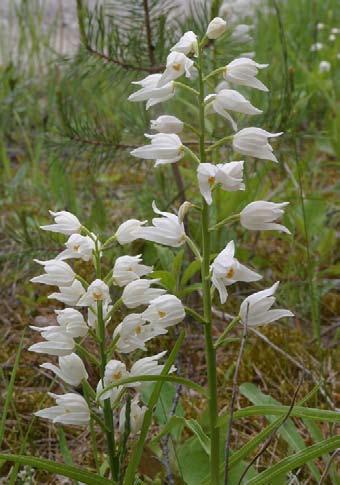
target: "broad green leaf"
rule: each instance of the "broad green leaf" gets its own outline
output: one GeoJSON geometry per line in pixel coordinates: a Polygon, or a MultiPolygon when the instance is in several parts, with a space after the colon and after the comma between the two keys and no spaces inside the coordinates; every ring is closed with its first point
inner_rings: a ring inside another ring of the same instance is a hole
{"type": "Polygon", "coordinates": [[[187,420],[187,418],[185,421],[185,425],[194,433],[201,445],[203,449],[207,455],[210,455],[210,438],[206,435],[201,426],[195,419],[191,419],[187,420]]]}
{"type": "Polygon", "coordinates": [[[151,276],[156,279],[160,279],[160,283],[169,291],[174,293],[176,288],[176,280],[174,274],[173,274],[168,271],[164,271],[160,270],[158,271],[154,271],[151,276]]]}
{"type": "Polygon", "coordinates": [[[32,456],[14,455],[0,454],[0,460],[2,460],[17,463],[46,471],[56,475],[61,475],[68,478],[82,482],[89,485],[112,485],[112,481],[89,472],[78,467],[57,463],[53,461],[32,456]]]}
{"type": "Polygon", "coordinates": [[[200,270],[201,264],[200,266],[200,261],[196,260],[192,262],[191,262],[184,272],[180,283],[183,288],[189,281],[193,276],[195,274],[200,270]]]}
{"type": "MultiPolygon", "coordinates": [[[[294,451],[299,451],[305,449],[306,447],[305,443],[302,437],[301,437],[292,420],[289,419],[279,428],[278,433],[288,444],[294,451]]],[[[247,383],[240,386],[240,392],[252,402],[256,405],[260,405],[270,403],[274,407],[281,404],[270,396],[264,394],[253,384],[247,383]]],[[[317,481],[320,480],[320,473],[314,463],[309,463],[308,466],[313,476],[317,481]]],[[[276,420],[273,416],[267,414],[266,417],[271,424],[276,420]]]]}
{"type": "Polygon", "coordinates": [[[73,465],[73,462],[71,454],[67,444],[65,433],[62,427],[58,425],[57,429],[57,433],[59,444],[60,450],[63,457],[64,461],[67,465],[73,465]]]}
{"type": "Polygon", "coordinates": [[[300,451],[291,456],[285,458],[258,475],[256,478],[251,479],[246,483],[249,485],[267,485],[272,483],[276,483],[275,479],[283,474],[302,466],[313,460],[326,454],[340,447],[340,436],[335,436],[315,444],[300,451]]]}

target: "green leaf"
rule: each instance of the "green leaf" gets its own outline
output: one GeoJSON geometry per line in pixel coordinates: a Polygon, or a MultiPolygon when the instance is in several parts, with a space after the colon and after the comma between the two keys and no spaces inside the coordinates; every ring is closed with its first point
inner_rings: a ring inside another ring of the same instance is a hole
{"type": "Polygon", "coordinates": [[[249,480],[247,485],[267,485],[270,483],[276,483],[275,479],[283,474],[295,469],[315,459],[340,447],[340,436],[335,436],[330,438],[329,438],[304,449],[291,456],[285,458],[258,475],[257,477],[249,480]]]}
{"type": "Polygon", "coordinates": [[[185,423],[185,425],[194,433],[206,454],[210,456],[210,438],[206,435],[201,426],[195,419],[191,419],[187,420],[186,418],[185,423]]]}
{"type": "Polygon", "coordinates": [[[184,272],[180,283],[181,287],[184,287],[193,276],[195,274],[200,270],[201,264],[199,260],[194,260],[196,261],[191,262],[184,272]]]}
{"type": "Polygon", "coordinates": [[[174,274],[173,274],[168,271],[164,271],[160,270],[158,271],[154,271],[151,276],[156,279],[160,279],[160,281],[161,285],[165,287],[169,291],[174,293],[176,288],[176,280],[174,274]]]}
{"type": "Polygon", "coordinates": [[[57,432],[60,450],[63,457],[64,461],[67,465],[73,465],[73,460],[69,449],[67,443],[66,437],[64,431],[62,427],[58,426],[57,428],[57,432]]]}
{"type": "MultiPolygon", "coordinates": [[[[306,447],[304,440],[300,435],[295,425],[291,419],[288,419],[278,431],[278,433],[288,444],[294,451],[299,451],[305,449],[306,447]]],[[[280,406],[280,403],[278,402],[270,396],[264,394],[253,384],[247,383],[240,386],[240,392],[252,402],[257,405],[271,403],[273,407],[280,406]]],[[[307,465],[316,481],[320,481],[320,474],[318,469],[313,462],[307,465]]],[[[271,415],[265,415],[270,423],[274,422],[275,418],[271,415]]],[[[288,413],[289,408],[287,410],[288,413]]]]}
{"type": "Polygon", "coordinates": [[[0,454],[0,460],[3,460],[30,466],[30,467],[40,469],[57,475],[61,475],[84,483],[90,485],[112,485],[112,481],[89,472],[78,467],[57,463],[53,461],[32,456],[14,455],[0,454]]]}

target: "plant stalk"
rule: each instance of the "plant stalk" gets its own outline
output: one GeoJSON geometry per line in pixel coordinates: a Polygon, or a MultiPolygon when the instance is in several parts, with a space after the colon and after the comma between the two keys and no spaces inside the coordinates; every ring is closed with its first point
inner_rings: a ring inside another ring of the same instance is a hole
{"type": "MultiPolygon", "coordinates": [[[[219,430],[216,425],[218,416],[217,397],[216,355],[212,335],[212,316],[211,303],[210,280],[210,242],[209,221],[210,217],[209,210],[209,206],[202,196],[202,216],[201,220],[202,232],[202,262],[201,269],[203,296],[204,319],[206,323],[204,327],[205,338],[206,358],[208,378],[208,387],[209,397],[208,399],[211,446],[210,455],[210,475],[211,485],[219,485],[219,461],[220,455],[219,448],[219,430]]],[[[198,55],[199,77],[199,109],[200,131],[199,145],[200,151],[200,162],[205,163],[206,156],[205,149],[205,136],[204,87],[203,68],[202,49],[200,46],[198,55]]]]}

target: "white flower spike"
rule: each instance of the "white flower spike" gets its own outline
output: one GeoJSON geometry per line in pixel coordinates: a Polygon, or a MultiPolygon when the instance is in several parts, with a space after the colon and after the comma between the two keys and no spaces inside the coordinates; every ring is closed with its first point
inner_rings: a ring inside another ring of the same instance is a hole
{"type": "Polygon", "coordinates": [[[234,131],[238,130],[237,129],[237,125],[233,119],[227,111],[233,111],[244,114],[251,115],[257,115],[262,113],[262,111],[253,106],[246,98],[235,90],[227,89],[222,89],[216,94],[211,95],[207,96],[206,101],[211,101],[214,111],[229,121],[234,131]]]}
{"type": "Polygon", "coordinates": [[[235,249],[234,241],[230,241],[224,250],[218,254],[211,266],[212,274],[212,284],[218,291],[222,305],[227,299],[228,294],[225,286],[229,286],[239,281],[244,282],[249,282],[261,280],[262,276],[243,265],[234,257],[235,249]]]}
{"type": "Polygon", "coordinates": [[[40,331],[42,336],[46,339],[46,341],[37,343],[30,346],[28,350],[33,352],[40,353],[45,353],[51,355],[60,356],[65,356],[69,355],[73,352],[75,345],[73,338],[68,334],[64,328],[56,326],[42,328],[30,326],[33,330],[40,331]]]}
{"type": "Polygon", "coordinates": [[[232,61],[226,66],[224,73],[224,78],[225,80],[234,84],[246,86],[254,88],[263,91],[268,91],[268,88],[259,80],[256,77],[259,69],[263,69],[269,66],[266,64],[260,64],[249,58],[243,57],[244,58],[239,58],[232,61]]]}
{"type": "Polygon", "coordinates": [[[79,300],[77,306],[91,306],[100,301],[105,302],[109,301],[110,297],[109,288],[105,282],[99,279],[97,279],[91,283],[88,288],[85,295],[79,300]]]}
{"type": "Polygon", "coordinates": [[[115,234],[115,237],[119,244],[124,245],[132,242],[139,238],[139,229],[148,221],[140,221],[136,219],[129,219],[121,224],[118,228],[115,234]]]}
{"type": "MultiPolygon", "coordinates": [[[[92,328],[97,328],[98,321],[97,320],[97,310],[96,306],[93,306],[88,308],[88,325],[92,328]]],[[[108,317],[112,308],[112,306],[109,301],[103,301],[102,308],[103,316],[105,324],[106,326],[109,322],[109,318],[108,317]]]]}
{"type": "Polygon", "coordinates": [[[174,163],[181,159],[184,154],[184,148],[180,138],[175,134],[157,133],[159,134],[151,135],[145,134],[145,136],[151,140],[151,144],[136,148],[129,153],[133,156],[139,158],[156,160],[155,167],[161,164],[174,163]]]}
{"type": "Polygon", "coordinates": [[[209,24],[206,33],[207,38],[214,40],[218,38],[226,32],[227,26],[226,21],[219,17],[215,17],[209,24]]]}
{"type": "Polygon", "coordinates": [[[178,134],[182,132],[184,126],[183,122],[174,116],[168,115],[161,115],[155,120],[151,120],[151,129],[152,129],[161,133],[173,134],[178,134]]]}
{"type": "Polygon", "coordinates": [[[138,91],[129,96],[128,100],[134,102],[147,101],[146,106],[147,111],[150,107],[162,102],[167,101],[175,95],[175,88],[172,81],[159,88],[158,84],[163,74],[152,74],[140,81],[135,82],[131,83],[133,84],[139,85],[143,87],[138,91]]]}
{"type": "Polygon", "coordinates": [[[125,286],[129,283],[137,279],[150,273],[153,269],[152,267],[141,264],[142,260],[141,255],[133,256],[122,256],[116,259],[112,274],[113,279],[115,284],[119,286],[125,286]]]}
{"type": "Polygon", "coordinates": [[[63,357],[59,357],[59,367],[50,363],[44,363],[39,366],[45,369],[50,370],[57,376],[65,382],[70,385],[75,387],[79,386],[83,379],[87,381],[88,375],[86,369],[83,362],[79,356],[74,353],[63,357]]]}
{"type": "Polygon", "coordinates": [[[129,353],[138,349],[146,351],[145,343],[154,337],[154,336],[166,333],[166,331],[160,328],[156,328],[146,322],[142,315],[140,314],[131,313],[125,317],[121,323],[115,328],[113,335],[113,340],[115,340],[119,337],[116,346],[117,351],[121,353],[129,353]]]}
{"type": "MultiPolygon", "coordinates": [[[[133,398],[131,402],[130,413],[130,432],[134,435],[138,434],[142,426],[144,417],[147,407],[139,405],[139,397],[138,395],[133,398]]],[[[119,417],[119,429],[120,433],[124,433],[125,429],[126,415],[126,404],[124,404],[120,412],[119,417]]]]}
{"type": "Polygon", "coordinates": [[[215,165],[208,163],[203,163],[198,165],[197,172],[198,181],[201,194],[209,205],[212,203],[212,190],[215,184],[220,184],[223,190],[231,191],[244,190],[245,186],[243,182],[243,161],[234,161],[229,163],[215,165]]]}
{"type": "Polygon", "coordinates": [[[275,301],[274,295],[280,282],[276,282],[272,287],[258,292],[251,295],[244,300],[241,305],[239,314],[241,318],[242,323],[251,326],[261,325],[270,323],[284,317],[291,317],[295,315],[291,311],[284,309],[269,310],[275,301]]]}
{"type": "Polygon", "coordinates": [[[66,249],[59,254],[56,258],[56,260],[63,260],[77,258],[81,259],[84,261],[88,261],[91,259],[95,245],[94,241],[88,236],[83,236],[79,234],[72,234],[69,238],[67,242],[65,243],[66,249]]]}
{"type": "MultiPolygon", "coordinates": [[[[158,361],[165,355],[166,355],[167,351],[163,351],[155,355],[147,357],[142,358],[136,361],[132,366],[130,370],[130,377],[136,376],[147,375],[160,375],[165,365],[160,365],[158,361]]],[[[148,384],[148,382],[135,382],[127,385],[129,387],[141,388],[144,385],[148,384]]],[[[175,372],[177,367],[172,366],[169,373],[175,372]]]]}
{"type": "Polygon", "coordinates": [[[233,149],[241,154],[255,157],[261,159],[270,160],[279,163],[273,152],[273,149],[268,142],[268,138],[274,138],[282,135],[282,132],[273,134],[257,127],[248,127],[250,128],[245,128],[236,133],[233,137],[233,149]]]}
{"type": "Polygon", "coordinates": [[[147,226],[142,228],[140,232],[140,238],[158,243],[164,245],[174,247],[178,247],[184,244],[186,240],[185,230],[183,222],[180,222],[177,215],[167,212],[159,211],[154,201],[152,206],[155,213],[160,215],[163,217],[157,217],[152,219],[153,226],[147,226]]]}
{"type": "Polygon", "coordinates": [[[62,395],[58,395],[51,393],[48,394],[56,400],[56,406],[43,409],[35,413],[35,416],[50,420],[54,423],[59,423],[67,425],[72,425],[85,426],[89,423],[90,417],[90,411],[85,399],[81,395],[74,393],[69,393],[62,395]]]}
{"type": "Polygon", "coordinates": [[[78,280],[74,280],[71,286],[65,287],[59,287],[59,293],[55,292],[48,296],[49,299],[55,299],[65,304],[65,305],[76,306],[80,298],[85,294],[85,290],[82,285],[78,280]]]}
{"type": "Polygon", "coordinates": [[[256,201],[247,205],[240,213],[240,221],[242,226],[250,230],[277,230],[291,235],[290,231],[284,226],[274,222],[284,214],[284,209],[290,202],[277,203],[266,201],[256,201]]]}
{"type": "Polygon", "coordinates": [[[143,313],[142,316],[143,319],[149,321],[155,329],[160,328],[166,333],[166,329],[171,326],[177,325],[179,323],[185,318],[185,311],[182,303],[176,296],[172,295],[165,294],[153,300],[148,307],[143,313]]]}
{"type": "Polygon", "coordinates": [[[196,56],[198,55],[198,46],[197,37],[195,33],[191,31],[187,31],[189,32],[184,33],[178,42],[171,48],[171,52],[177,52],[182,53],[186,55],[193,54],[196,56]]]}
{"type": "Polygon", "coordinates": [[[155,288],[151,288],[152,283],[157,283],[160,281],[157,279],[138,279],[128,284],[124,289],[122,295],[122,300],[125,305],[129,308],[135,308],[141,305],[146,305],[159,296],[164,294],[166,291],[163,289],[155,288]]]}
{"type": "Polygon", "coordinates": [[[67,308],[62,310],[55,310],[57,317],[57,321],[60,326],[64,328],[68,335],[69,335],[73,338],[83,337],[87,335],[88,331],[88,328],[86,324],[83,316],[78,310],[71,308],[67,308]]]}
{"type": "Polygon", "coordinates": [[[193,74],[193,70],[194,62],[190,59],[184,54],[180,52],[171,52],[167,58],[166,64],[166,68],[159,81],[157,86],[160,88],[165,86],[170,82],[180,77],[184,74],[187,78],[191,78],[193,74]]]}
{"type": "Polygon", "coordinates": [[[80,232],[81,228],[81,224],[76,216],[71,213],[67,211],[61,211],[57,212],[49,211],[52,216],[53,216],[55,220],[55,224],[40,226],[41,229],[48,231],[55,232],[67,235],[75,234],[80,232]]]}
{"type": "Polygon", "coordinates": [[[62,287],[65,286],[71,286],[75,279],[75,274],[72,268],[66,263],[62,261],[54,260],[45,261],[33,260],[43,266],[45,270],[45,274],[35,277],[33,277],[30,281],[34,283],[38,283],[62,287]]]}

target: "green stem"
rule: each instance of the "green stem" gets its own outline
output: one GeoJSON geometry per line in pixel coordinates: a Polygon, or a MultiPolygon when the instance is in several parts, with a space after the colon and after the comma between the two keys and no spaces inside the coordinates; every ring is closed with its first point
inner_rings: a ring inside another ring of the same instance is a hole
{"type": "MultiPolygon", "coordinates": [[[[106,435],[108,454],[108,458],[113,481],[117,481],[119,476],[119,461],[115,451],[115,439],[114,432],[113,413],[111,407],[110,397],[109,399],[104,400],[103,405],[104,417],[104,421],[106,429],[106,435]]],[[[100,358],[100,373],[103,389],[105,386],[104,381],[104,377],[107,360],[105,345],[105,322],[103,316],[103,306],[102,301],[97,301],[97,319],[98,323],[97,328],[97,334],[99,342],[100,358]]],[[[96,240],[95,247],[94,256],[97,278],[101,279],[102,275],[100,257],[100,251],[98,242],[96,240]]]]}
{"type": "Polygon", "coordinates": [[[225,329],[219,337],[214,345],[216,349],[224,343],[225,343],[225,341],[226,337],[231,330],[238,324],[240,320],[240,316],[238,316],[234,318],[233,319],[225,329]]]}
{"type": "Polygon", "coordinates": [[[188,236],[186,236],[186,241],[188,245],[192,251],[193,253],[200,262],[202,259],[202,257],[198,248],[194,241],[188,236]]]}
{"type": "Polygon", "coordinates": [[[200,160],[192,150],[187,147],[188,146],[183,145],[183,149],[185,154],[189,156],[195,163],[200,164],[200,160]]]}
{"type": "Polygon", "coordinates": [[[227,224],[229,224],[235,222],[239,219],[240,215],[239,214],[235,214],[235,215],[228,216],[228,217],[217,223],[213,226],[209,228],[209,231],[212,231],[217,229],[227,224]]]}
{"type": "Polygon", "coordinates": [[[199,96],[199,92],[196,90],[187,85],[177,81],[174,81],[173,84],[176,87],[182,88],[183,89],[195,95],[195,96],[199,96]]]}
{"type": "Polygon", "coordinates": [[[222,145],[227,141],[228,141],[232,139],[234,135],[229,135],[224,137],[215,143],[211,145],[207,148],[207,152],[208,150],[209,152],[222,145]]]}
{"type": "Polygon", "coordinates": [[[222,66],[224,67],[220,67],[211,72],[210,74],[205,77],[204,78],[204,82],[205,82],[212,77],[226,70],[226,66],[222,66]]]}
{"type": "MultiPolygon", "coordinates": [[[[203,296],[204,318],[206,323],[204,327],[205,333],[206,360],[207,364],[209,398],[208,397],[211,446],[210,453],[210,475],[211,485],[219,485],[219,460],[220,456],[219,447],[219,430],[216,426],[218,416],[217,395],[216,354],[214,347],[212,335],[212,320],[210,284],[210,244],[209,221],[209,206],[202,196],[202,217],[201,221],[202,231],[202,255],[203,259],[201,269],[203,296]]],[[[202,55],[202,47],[200,46],[198,55],[199,73],[199,108],[200,130],[200,160],[203,164],[206,158],[205,145],[205,123],[204,100],[205,95],[204,90],[203,68],[202,55]]]]}
{"type": "Polygon", "coordinates": [[[185,311],[194,318],[194,319],[203,324],[207,324],[206,323],[203,317],[194,310],[189,307],[185,306],[185,311]]]}

